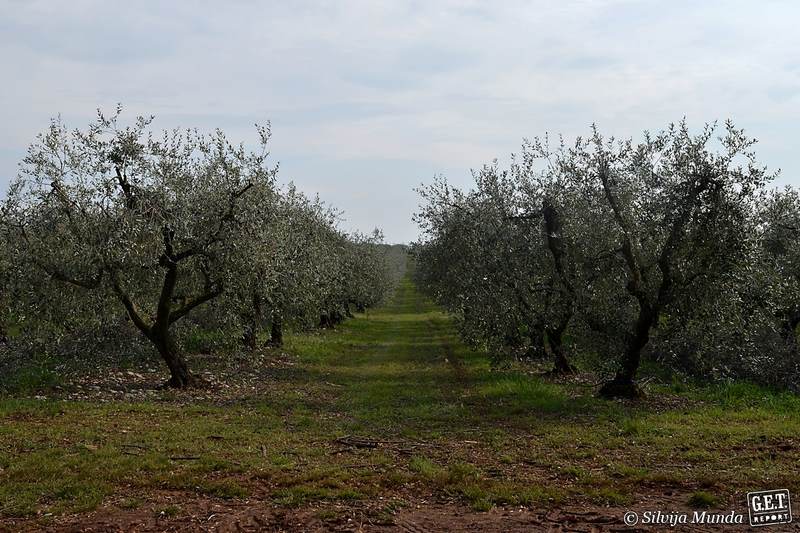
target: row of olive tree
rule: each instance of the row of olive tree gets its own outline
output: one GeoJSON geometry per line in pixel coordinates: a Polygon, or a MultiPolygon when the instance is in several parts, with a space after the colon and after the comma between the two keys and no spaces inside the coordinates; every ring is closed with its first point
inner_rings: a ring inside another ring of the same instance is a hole
{"type": "Polygon", "coordinates": [[[272,344],[281,344],[284,322],[347,312],[352,304],[359,308],[377,303],[387,289],[388,270],[376,245],[380,237],[349,236],[337,229],[335,213],[291,188],[284,190],[276,185],[277,167],[268,163],[269,128],[258,127],[259,147],[255,152],[231,143],[221,131],[208,135],[192,130],[151,132],[151,118],[139,118],[133,125],[122,127],[118,111],[110,118],[99,112],[97,121],[84,130],[70,130],[58,119],[32,144],[2,207],[0,222],[5,263],[1,299],[6,305],[5,319],[13,314],[23,331],[41,321],[86,322],[87,316],[104,323],[119,323],[120,311],[153,346],[171,371],[170,386],[183,387],[196,383],[176,339],[175,324],[190,315],[195,316],[211,301],[218,318],[239,323],[247,346],[255,348],[260,331],[269,323],[272,344]]]}
{"type": "Polygon", "coordinates": [[[773,176],[755,162],[752,140],[728,123],[719,138],[713,125],[694,136],[683,122],[640,141],[605,139],[594,128],[589,137],[551,148],[547,138],[526,142],[504,172],[494,164],[474,173],[475,189],[463,193],[440,179],[420,191],[424,203],[417,217],[425,236],[416,247],[418,281],[443,305],[458,317],[466,339],[497,351],[529,355],[549,353],[558,372],[573,372],[569,353],[596,353],[613,368],[615,374],[600,390],[606,396],[634,396],[640,392],[635,380],[644,354],[698,373],[734,374],[749,366],[748,377],[764,376],[762,365],[781,363],[781,375],[797,378],[798,273],[797,237],[800,208],[796,191],[768,192],[765,187],[773,176]]]}

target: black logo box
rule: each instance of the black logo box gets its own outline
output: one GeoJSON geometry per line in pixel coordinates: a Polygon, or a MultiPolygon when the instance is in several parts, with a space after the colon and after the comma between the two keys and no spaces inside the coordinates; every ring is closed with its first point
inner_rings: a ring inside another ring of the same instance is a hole
{"type": "Polygon", "coordinates": [[[748,493],[747,497],[750,526],[761,526],[790,523],[792,520],[790,496],[788,489],[773,490],[753,492],[748,493]]]}

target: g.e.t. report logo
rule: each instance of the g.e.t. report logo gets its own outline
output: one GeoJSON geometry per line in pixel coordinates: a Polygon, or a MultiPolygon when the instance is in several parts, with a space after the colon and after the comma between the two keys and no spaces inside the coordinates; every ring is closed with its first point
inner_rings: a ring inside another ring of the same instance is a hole
{"type": "Polygon", "coordinates": [[[751,526],[762,526],[791,523],[792,519],[789,490],[783,489],[766,491],[752,492],[748,493],[747,496],[749,515],[749,521],[751,526]]]}

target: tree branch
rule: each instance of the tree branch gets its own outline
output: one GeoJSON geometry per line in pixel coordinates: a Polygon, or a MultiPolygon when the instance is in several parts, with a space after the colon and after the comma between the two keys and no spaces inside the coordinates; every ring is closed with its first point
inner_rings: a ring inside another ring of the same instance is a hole
{"type": "Polygon", "coordinates": [[[112,271],[111,274],[112,285],[115,292],[125,308],[129,316],[138,329],[149,336],[152,328],[143,318],[137,307],[126,292],[122,288],[119,278],[116,272],[112,271]]]}
{"type": "Polygon", "coordinates": [[[95,289],[100,285],[103,277],[103,270],[101,267],[95,276],[88,280],[83,280],[71,277],[62,271],[54,267],[47,265],[37,258],[33,258],[34,263],[54,279],[60,281],[69,283],[76,286],[90,290],[95,289]]]}
{"type": "Polygon", "coordinates": [[[126,205],[129,209],[133,209],[136,205],[136,198],[133,191],[133,188],[128,179],[126,174],[122,171],[118,165],[115,165],[115,171],[118,182],[122,190],[126,200],[126,205]]]}
{"type": "Polygon", "coordinates": [[[627,287],[628,291],[641,303],[646,302],[647,296],[645,292],[642,288],[644,276],[644,273],[641,268],[641,263],[638,259],[633,244],[631,236],[632,232],[630,226],[624,218],[618,202],[610,186],[608,168],[605,162],[601,162],[598,173],[602,184],[605,196],[612,210],[615,219],[623,234],[623,243],[621,250],[631,275],[631,279],[627,287]]]}
{"type": "Polygon", "coordinates": [[[219,236],[223,229],[224,223],[234,219],[234,209],[236,205],[236,201],[255,185],[251,182],[250,182],[240,190],[233,193],[230,198],[228,209],[220,218],[220,222],[216,230],[212,235],[211,239],[207,241],[206,246],[211,244],[219,240],[219,236]]]}
{"type": "Polygon", "coordinates": [[[682,232],[688,222],[697,197],[699,195],[708,189],[712,182],[710,174],[706,173],[699,176],[699,182],[692,189],[687,198],[683,199],[682,204],[683,208],[678,217],[674,219],[670,232],[659,255],[657,263],[662,276],[657,297],[657,304],[663,307],[671,298],[671,292],[674,282],[672,267],[672,256],[682,232]]]}
{"type": "Polygon", "coordinates": [[[192,300],[191,300],[179,309],[171,313],[170,312],[168,323],[171,324],[179,320],[190,312],[195,308],[207,302],[223,293],[221,285],[217,287],[192,300]]]}
{"type": "Polygon", "coordinates": [[[221,239],[221,235],[225,222],[234,220],[234,208],[238,199],[254,186],[254,183],[249,183],[240,190],[232,193],[228,208],[225,212],[221,214],[218,226],[208,239],[203,244],[197,244],[177,253],[171,252],[171,260],[177,263],[184,259],[198,255],[206,255],[205,248],[217,242],[221,239]]]}
{"type": "Polygon", "coordinates": [[[170,316],[171,312],[172,298],[177,281],[177,264],[174,260],[174,250],[172,242],[174,236],[174,232],[167,224],[163,228],[163,234],[164,252],[159,263],[166,268],[166,270],[157,306],[155,324],[153,325],[164,333],[170,324],[170,316]]]}

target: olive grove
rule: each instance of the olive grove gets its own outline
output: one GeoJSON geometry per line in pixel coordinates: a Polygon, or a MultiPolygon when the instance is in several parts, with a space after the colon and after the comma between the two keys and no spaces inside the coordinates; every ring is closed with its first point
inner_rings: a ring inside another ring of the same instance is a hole
{"type": "Polygon", "coordinates": [[[587,137],[552,147],[547,138],[526,141],[505,172],[494,164],[474,173],[475,188],[463,193],[440,179],[420,191],[424,203],[417,217],[425,236],[415,247],[418,281],[433,297],[459,318],[464,338],[497,354],[522,356],[548,353],[555,363],[554,372],[571,372],[575,356],[609,374],[600,394],[629,397],[641,394],[636,380],[643,358],[698,377],[743,377],[764,380],[764,365],[780,369],[780,385],[797,385],[797,266],[798,196],[794,190],[770,193],[765,188],[773,176],[757,163],[752,148],[755,142],[728,122],[721,133],[713,124],[694,135],[683,122],[656,134],[646,133],[641,141],[606,139],[594,128],[587,137]]]}
{"type": "Polygon", "coordinates": [[[351,304],[364,306],[378,303],[389,286],[385,259],[357,236],[351,237],[336,228],[337,218],[327,207],[277,183],[277,166],[269,163],[269,128],[257,127],[259,142],[256,151],[231,143],[221,130],[208,135],[193,130],[154,132],[151,128],[152,118],[138,118],[133,125],[122,126],[119,107],[111,117],[98,112],[97,121],[84,130],[71,130],[58,118],[30,147],[1,209],[0,228],[4,250],[0,273],[3,278],[0,319],[16,316],[21,346],[27,337],[41,337],[44,328],[62,335],[96,333],[98,324],[119,334],[132,325],[160,356],[171,374],[168,385],[179,388],[194,385],[197,380],[188,367],[176,331],[177,323],[194,318],[236,325],[247,346],[254,347],[265,323],[271,324],[271,343],[281,344],[283,322],[328,314],[334,300],[344,314],[351,304]],[[366,299],[358,290],[370,291],[366,299]]]}

